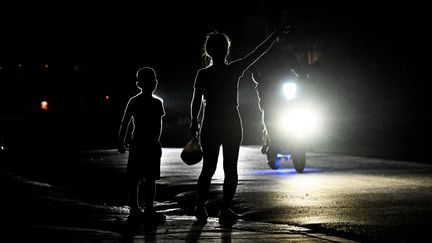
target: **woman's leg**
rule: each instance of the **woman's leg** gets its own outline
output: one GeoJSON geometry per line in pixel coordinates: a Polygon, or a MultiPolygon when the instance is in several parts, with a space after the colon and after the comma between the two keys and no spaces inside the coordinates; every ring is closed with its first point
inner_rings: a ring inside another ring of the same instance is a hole
{"type": "Polygon", "coordinates": [[[198,179],[197,194],[197,206],[204,206],[207,200],[209,188],[210,188],[211,180],[216,170],[220,147],[220,144],[218,143],[202,140],[203,158],[203,164],[201,173],[198,179]]]}
{"type": "Polygon", "coordinates": [[[224,144],[223,145],[223,154],[224,160],[223,164],[225,177],[224,178],[223,191],[223,195],[222,208],[229,208],[234,197],[237,188],[238,182],[238,171],[237,169],[239,152],[240,142],[233,139],[235,141],[230,141],[224,144]]]}

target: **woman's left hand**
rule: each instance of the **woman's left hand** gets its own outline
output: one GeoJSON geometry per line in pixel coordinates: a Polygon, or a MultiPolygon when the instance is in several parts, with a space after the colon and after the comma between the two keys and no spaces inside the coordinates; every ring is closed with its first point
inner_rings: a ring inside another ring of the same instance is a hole
{"type": "Polygon", "coordinates": [[[195,138],[198,137],[199,131],[200,129],[199,124],[197,120],[192,120],[190,127],[191,136],[195,138]]]}

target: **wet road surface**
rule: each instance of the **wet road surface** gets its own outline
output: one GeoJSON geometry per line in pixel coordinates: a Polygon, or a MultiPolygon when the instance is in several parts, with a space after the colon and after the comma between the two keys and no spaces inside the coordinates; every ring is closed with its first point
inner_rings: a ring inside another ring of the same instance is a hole
{"type": "MultiPolygon", "coordinates": [[[[308,153],[305,173],[297,173],[289,162],[277,170],[269,169],[258,146],[243,146],[240,151],[239,166],[239,184],[233,206],[234,210],[242,214],[245,221],[271,225],[276,228],[283,226],[298,227],[358,241],[413,241],[432,238],[428,234],[432,227],[432,166],[428,164],[339,155],[321,152],[308,153]]],[[[96,216],[108,215],[102,228],[116,232],[127,215],[125,181],[127,154],[119,154],[114,150],[96,150],[82,152],[69,155],[50,157],[37,163],[26,163],[25,167],[16,164],[8,169],[14,173],[10,180],[28,180],[19,188],[10,188],[6,191],[23,198],[22,203],[28,207],[26,200],[33,200],[31,211],[33,225],[43,225],[62,214],[68,222],[58,222],[59,226],[74,225],[80,222],[86,222],[86,227],[90,228],[101,223],[96,216]],[[89,211],[86,219],[73,217],[79,209],[89,211]],[[56,203],[63,206],[71,204],[71,211],[56,210],[56,203]],[[28,191],[30,186],[39,188],[37,193],[28,191]],[[37,212],[50,212],[39,217],[37,212]]],[[[195,200],[195,187],[202,163],[191,166],[184,164],[180,159],[181,148],[164,148],[163,153],[161,179],[158,183],[156,202],[156,209],[174,217],[192,217],[195,200]]],[[[219,205],[223,180],[222,162],[220,163],[213,179],[208,209],[210,216],[216,217],[219,205]]]]}

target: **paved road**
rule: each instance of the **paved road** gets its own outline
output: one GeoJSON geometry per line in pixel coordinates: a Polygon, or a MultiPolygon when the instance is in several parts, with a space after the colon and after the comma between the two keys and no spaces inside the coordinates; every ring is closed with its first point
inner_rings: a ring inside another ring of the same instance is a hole
{"type": "MultiPolygon", "coordinates": [[[[269,225],[297,227],[357,241],[414,241],[422,239],[431,239],[428,233],[432,228],[432,165],[361,157],[347,156],[316,152],[307,154],[307,167],[304,173],[296,173],[291,164],[285,164],[280,170],[272,170],[265,164],[265,158],[256,146],[243,146],[240,153],[239,166],[239,185],[233,206],[236,211],[243,214],[246,221],[269,225]]],[[[118,154],[114,149],[84,152],[27,166],[21,173],[27,178],[56,187],[59,192],[78,198],[88,204],[106,206],[117,215],[125,215],[125,173],[127,154],[118,154]]],[[[179,155],[182,150],[175,148],[165,148],[163,151],[162,178],[158,183],[157,208],[169,215],[180,215],[187,217],[193,214],[196,181],[202,164],[188,166],[181,162],[179,155]]],[[[223,182],[223,170],[219,166],[213,180],[211,198],[208,205],[210,216],[216,216],[223,182]]]]}
{"type": "MultiPolygon", "coordinates": [[[[266,165],[264,156],[259,153],[258,147],[242,147],[239,164],[240,183],[238,189],[235,207],[250,220],[295,225],[318,229],[338,235],[360,240],[408,240],[414,238],[430,238],[428,231],[432,229],[432,165],[369,158],[335,155],[324,153],[309,153],[307,159],[307,167],[304,174],[297,174],[290,163],[280,170],[271,170],[266,165]]],[[[186,186],[195,179],[200,167],[196,166],[188,167],[178,163],[177,158],[178,150],[166,150],[164,164],[167,188],[176,191],[172,188],[182,184],[186,186]],[[174,178],[180,174],[180,179],[174,178]]],[[[220,195],[223,176],[222,168],[219,167],[214,179],[215,191],[220,195]]],[[[177,194],[177,201],[181,201],[181,197],[177,194]]]]}

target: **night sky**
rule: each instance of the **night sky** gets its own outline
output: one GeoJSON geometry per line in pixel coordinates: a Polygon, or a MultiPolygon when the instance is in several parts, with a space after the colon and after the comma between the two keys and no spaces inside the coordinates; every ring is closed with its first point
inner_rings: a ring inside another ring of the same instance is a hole
{"type": "MultiPolygon", "coordinates": [[[[287,12],[287,22],[296,29],[294,43],[316,43],[321,53],[320,63],[326,84],[325,93],[331,96],[330,102],[338,112],[332,113],[337,124],[344,128],[341,134],[355,138],[342,140],[353,144],[361,138],[364,144],[373,144],[380,135],[380,143],[399,137],[398,147],[407,139],[417,138],[416,146],[424,144],[422,140],[431,132],[427,127],[432,115],[426,101],[427,79],[425,72],[428,66],[427,14],[425,6],[410,3],[382,5],[371,2],[364,2],[344,4],[334,2],[330,4],[322,1],[246,1],[203,1],[196,3],[161,1],[151,4],[144,0],[142,4],[110,3],[93,4],[74,2],[41,5],[40,3],[24,4],[17,6],[3,6],[0,11],[2,25],[0,52],[2,102],[11,102],[9,90],[35,96],[41,89],[38,82],[44,82],[46,96],[72,97],[76,94],[102,96],[111,95],[115,105],[110,107],[109,124],[116,128],[126,98],[133,93],[134,75],[138,66],[149,65],[156,69],[160,81],[158,93],[165,101],[167,111],[166,132],[178,123],[183,132],[187,130],[188,107],[191,96],[193,80],[196,70],[201,67],[201,50],[206,33],[215,30],[227,33],[232,40],[232,59],[243,56],[262,40],[278,24],[282,10],[287,12]],[[49,64],[50,79],[40,72],[44,64],[49,64]],[[16,82],[25,82],[18,89],[16,82]],[[27,75],[18,74],[26,68],[27,75]],[[17,69],[17,64],[23,64],[22,69],[17,69]],[[31,91],[25,91],[27,87],[33,87],[31,91]]],[[[256,108],[249,107],[257,101],[241,98],[250,96],[250,87],[240,93],[240,105],[244,104],[245,117],[258,117],[256,108]]],[[[9,114],[12,105],[2,104],[2,114],[9,114]]]]}

